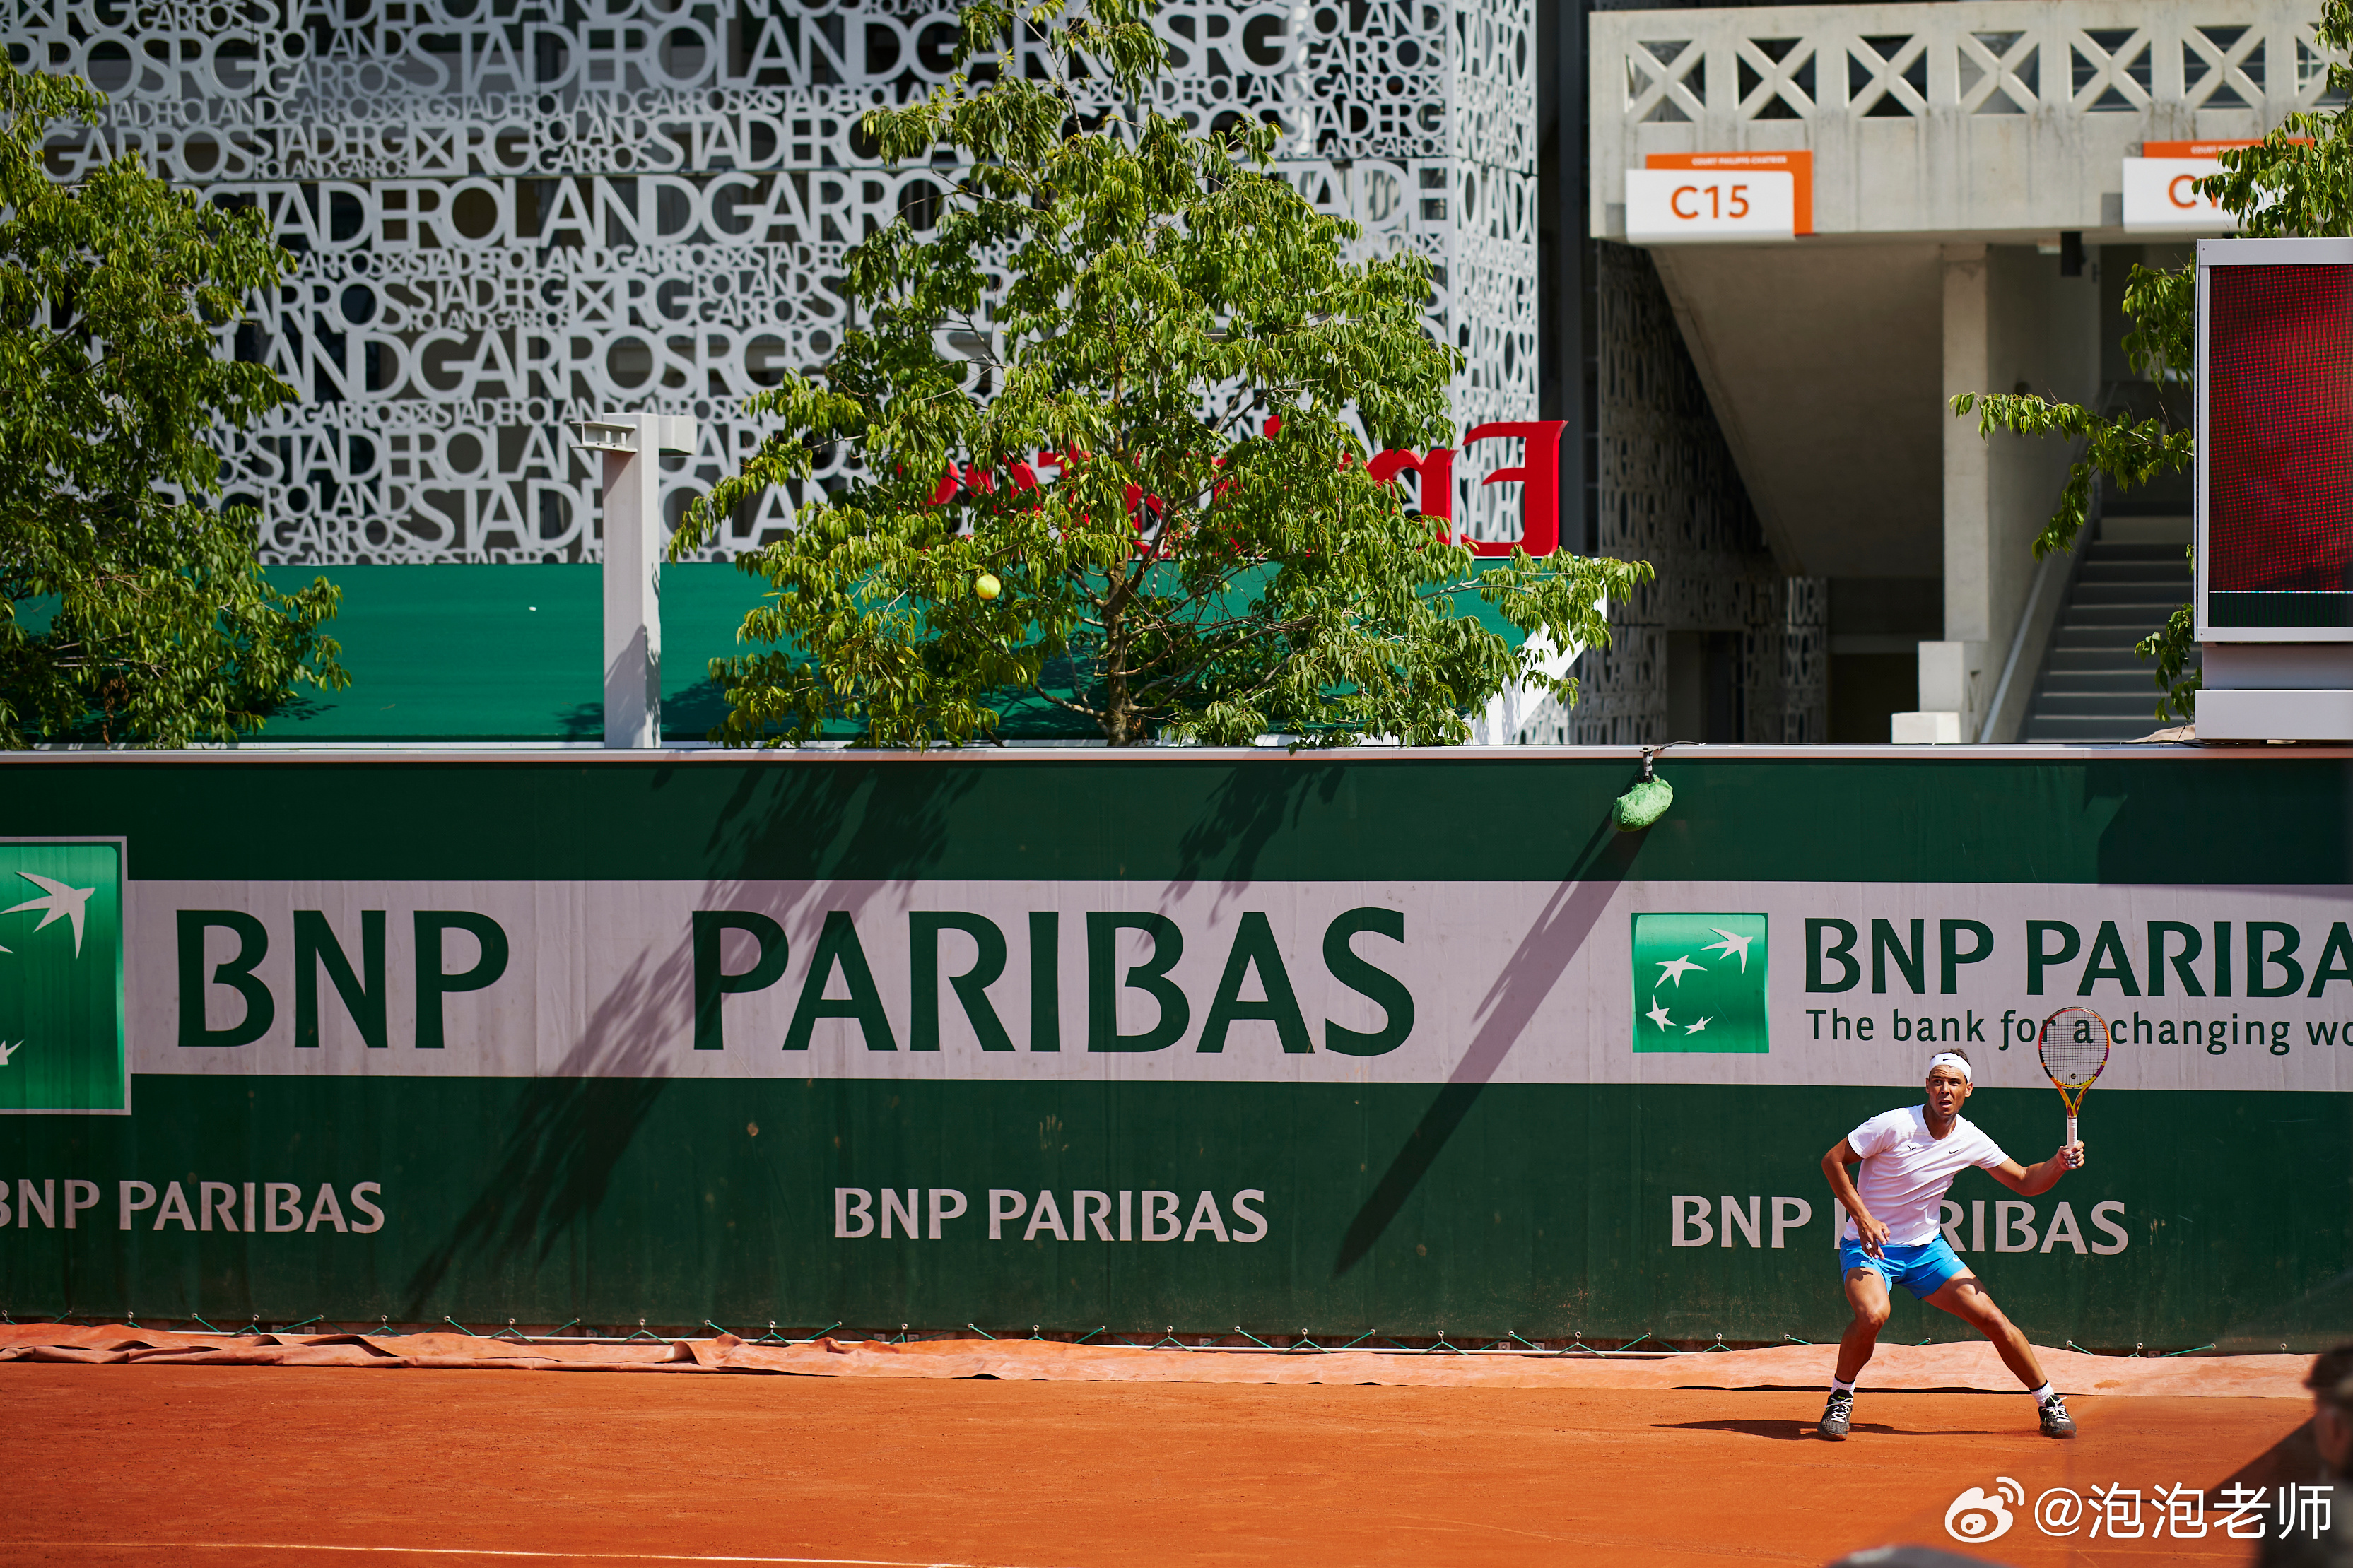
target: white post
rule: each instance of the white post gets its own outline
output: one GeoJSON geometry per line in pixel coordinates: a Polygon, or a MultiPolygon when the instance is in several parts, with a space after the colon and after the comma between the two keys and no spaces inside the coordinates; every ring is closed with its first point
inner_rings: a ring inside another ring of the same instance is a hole
{"type": "Polygon", "coordinates": [[[661,518],[659,452],[694,452],[696,424],[691,417],[608,412],[596,420],[581,422],[575,449],[601,453],[604,525],[603,573],[604,744],[607,749],[657,749],[660,743],[660,662],[659,563],[667,539],[661,518]]]}

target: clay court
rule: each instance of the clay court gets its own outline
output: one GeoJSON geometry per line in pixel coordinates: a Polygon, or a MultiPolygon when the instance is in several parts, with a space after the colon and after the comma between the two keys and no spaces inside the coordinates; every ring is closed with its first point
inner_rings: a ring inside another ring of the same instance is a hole
{"type": "MultiPolygon", "coordinates": [[[[1885,1352],[1843,1447],[1813,1440],[1822,1346],[1645,1362],[1075,1352],[1051,1345],[803,1346],[782,1352],[721,1342],[637,1346],[630,1358],[433,1335],[382,1342],[192,1341],[117,1329],[15,1333],[0,1379],[9,1416],[0,1447],[8,1496],[0,1554],[8,1563],[220,1564],[729,1562],[1107,1568],[1113,1564],[1502,1565],[1581,1562],[1823,1563],[1861,1547],[1907,1540],[1957,1550],[1942,1525],[1960,1489],[2014,1476],[2031,1499],[2052,1489],[2308,1479],[2300,1356],[2148,1362],[2049,1353],[2083,1427],[2072,1445],[2041,1440],[2019,1394],[1932,1391],[1999,1378],[1982,1345],[1885,1352]]],[[[2021,1513],[2013,1531],[1977,1554],[2018,1564],[2251,1561],[2253,1544],[2223,1539],[2051,1540],[2021,1513]]]]}

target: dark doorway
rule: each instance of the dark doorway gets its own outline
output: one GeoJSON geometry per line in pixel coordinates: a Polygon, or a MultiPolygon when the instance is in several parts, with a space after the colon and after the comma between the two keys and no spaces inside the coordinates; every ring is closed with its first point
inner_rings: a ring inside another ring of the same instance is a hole
{"type": "Polygon", "coordinates": [[[1679,631],[1667,634],[1668,740],[1736,744],[1745,738],[1744,692],[1741,679],[1741,633],[1731,631],[1679,631]]]}

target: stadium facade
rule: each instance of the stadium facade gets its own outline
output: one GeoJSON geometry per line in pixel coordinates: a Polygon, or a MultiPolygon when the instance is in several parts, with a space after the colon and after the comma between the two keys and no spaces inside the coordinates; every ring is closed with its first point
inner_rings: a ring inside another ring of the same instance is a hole
{"type": "MultiPolygon", "coordinates": [[[[1536,710],[1516,738],[1538,742],[1886,740],[1893,712],[1907,739],[1992,740],[2063,733],[2072,679],[2132,726],[2153,697],[2145,675],[2095,651],[2078,679],[2063,656],[2087,595],[2116,574],[2095,551],[2154,555],[2160,578],[2183,497],[2110,498],[2099,545],[2038,572],[2027,552],[2070,455],[1979,440],[1942,409],[1949,392],[2026,386],[2118,406],[2155,402],[2124,366],[2117,305],[2128,262],[2173,253],[2124,223],[2122,167],[2148,142],[2253,136],[2326,94],[2325,63],[2296,5],[2241,0],[2198,8],[2103,0],[1590,12],[1542,0],[1400,0],[1258,5],[1213,0],[1155,13],[1172,58],[1158,106],[1206,123],[1249,113],[1282,126],[1281,170],[1318,205],[1362,224],[1366,248],[1412,247],[1435,264],[1430,330],[1466,355],[1453,395],[1458,422],[1566,418],[1563,537],[1572,547],[1652,560],[1659,581],[1614,611],[1616,640],[1582,659],[1583,703],[1536,710]],[[1810,234],[1627,244],[1627,171],[1692,155],[1795,152],[1810,162],[1810,234]]],[[[131,148],[174,178],[264,210],[303,267],[238,339],[306,396],[235,443],[234,489],[263,510],[265,558],[284,564],[579,563],[599,558],[598,486],[568,426],[608,408],[694,416],[699,450],[668,461],[671,515],[757,443],[740,404],[786,369],[821,365],[845,324],[835,280],[849,246],[937,187],[933,169],[883,169],[856,129],[860,115],[947,79],[955,10],[830,0],[282,0],[131,6],[51,1],[17,7],[9,47],[18,63],[84,74],[111,96],[100,127],[51,141],[58,177],[131,148]]],[[[1484,441],[1458,465],[1456,514],[1481,539],[1515,535],[1518,508],[1482,478],[1515,459],[1509,442],[1484,441]]],[[[744,511],[712,549],[724,556],[791,525],[792,494],[744,511]]],[[[2121,588],[2106,641],[2149,618],[2121,588]]]]}
{"type": "MultiPolygon", "coordinates": [[[[760,0],[722,5],[505,0],[346,0],[121,7],[56,1],[18,9],[10,46],[17,62],[85,75],[111,97],[94,134],[58,128],[50,160],[59,178],[132,148],[169,176],[264,210],[303,268],[238,342],[303,390],[305,400],[236,442],[233,483],[265,513],[265,558],[287,565],[593,562],[601,549],[594,470],[570,448],[569,423],[613,408],[694,416],[700,449],[670,466],[672,510],[733,467],[759,437],[739,406],[786,368],[821,365],[845,324],[835,283],[849,246],[937,186],[931,168],[883,169],[857,131],[860,115],[945,81],[956,27],[953,7],[760,0]]],[[[1159,9],[1171,61],[1157,106],[1209,123],[1238,113],[1270,117],[1283,129],[1280,167],[1318,206],[1356,219],[1368,248],[1414,247],[1435,264],[1430,330],[1466,355],[1452,397],[1459,425],[1560,416],[1544,387],[1539,217],[1567,206],[1537,175],[1562,63],[1530,0],[1251,5],[1226,1],[1159,9]]],[[[1613,355],[1626,384],[1662,397],[1622,465],[1653,489],[1714,468],[1710,505],[1737,514],[1743,504],[1655,287],[1629,256],[1605,289],[1634,351],[1613,355]]],[[[1480,481],[1516,459],[1512,442],[1484,441],[1462,455],[1455,515],[1482,539],[1516,533],[1515,498],[1480,481]]],[[[1646,632],[1632,627],[1593,686],[1629,690],[1589,710],[1613,735],[1637,732],[1653,655],[1646,632]]],[[[795,496],[775,493],[713,544],[724,555],[790,525],[795,496]]],[[[1692,519],[1646,502],[1640,546],[1652,556],[1694,545],[1692,519]]],[[[1738,615],[1782,620],[1786,587],[1768,572],[1737,587],[1738,615]]],[[[1528,739],[1566,737],[1557,709],[1536,714],[1528,739]]]]}
{"type": "MultiPolygon", "coordinates": [[[[959,22],[954,5],[787,0],[348,0],[116,7],[60,1],[20,10],[13,48],[19,61],[87,76],[111,98],[97,132],[51,143],[60,178],[132,148],[172,178],[263,209],[302,268],[239,344],[301,387],[305,400],[238,443],[236,484],[264,509],[266,556],[284,563],[538,563],[596,560],[600,537],[594,469],[569,448],[569,424],[612,408],[695,417],[701,444],[667,489],[673,514],[758,443],[741,404],[787,369],[822,366],[847,321],[839,278],[850,246],[940,192],[940,170],[924,163],[887,170],[859,128],[867,110],[916,99],[950,79],[959,22]]],[[[1163,5],[1155,17],[1171,60],[1151,107],[1208,127],[1254,115],[1281,126],[1280,171],[1317,205],[1361,224],[1366,250],[1418,249],[1435,268],[1430,330],[1466,356],[1452,398],[1462,425],[1536,416],[1537,373],[1534,8],[1529,0],[1211,4],[1163,5]]],[[[1517,525],[1516,508],[1478,481],[1513,458],[1491,441],[1460,465],[1461,516],[1486,531],[1517,525]]],[[[796,496],[777,492],[713,543],[723,556],[789,527],[796,496]]],[[[975,72],[1029,68],[1028,42],[1011,61],[984,57],[975,72]]],[[[977,357],[987,321],[944,346],[977,357]]]]}

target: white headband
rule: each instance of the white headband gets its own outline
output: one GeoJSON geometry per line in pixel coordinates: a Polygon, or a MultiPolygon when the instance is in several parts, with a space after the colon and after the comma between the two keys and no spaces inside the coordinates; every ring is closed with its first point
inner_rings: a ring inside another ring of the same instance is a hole
{"type": "Polygon", "coordinates": [[[1959,1072],[1966,1080],[1973,1084],[1973,1077],[1969,1064],[1966,1058],[1953,1053],[1939,1052],[1933,1056],[1928,1065],[1928,1071],[1933,1072],[1937,1067],[1949,1067],[1959,1072]]]}

